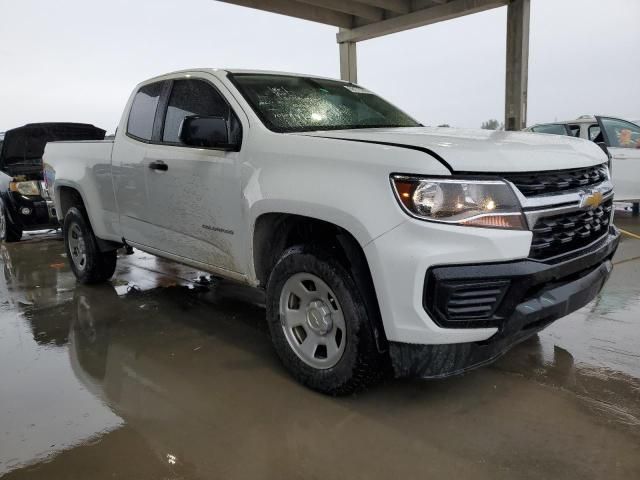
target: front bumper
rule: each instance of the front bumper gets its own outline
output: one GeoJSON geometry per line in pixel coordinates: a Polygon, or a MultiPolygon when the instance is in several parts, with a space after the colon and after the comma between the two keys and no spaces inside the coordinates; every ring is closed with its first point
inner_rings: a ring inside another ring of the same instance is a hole
{"type": "Polygon", "coordinates": [[[55,206],[51,200],[40,196],[26,197],[15,192],[9,192],[9,200],[7,204],[11,221],[23,230],[34,230],[60,227],[56,214],[55,206]]]}
{"type": "Polygon", "coordinates": [[[496,333],[486,340],[460,343],[423,345],[401,342],[390,342],[390,353],[396,376],[434,378],[450,376],[492,362],[514,345],[524,340],[558,319],[584,306],[596,296],[606,281],[612,269],[611,261],[619,242],[619,232],[612,226],[607,236],[589,248],[554,264],[549,264],[531,260],[524,260],[487,264],[441,266],[429,270],[425,284],[424,306],[435,321],[449,328],[457,327],[463,331],[474,323],[468,318],[456,324],[438,304],[438,299],[430,294],[438,284],[455,284],[459,282],[487,282],[491,286],[504,281],[508,286],[499,300],[499,305],[479,321],[497,328],[496,333]]]}

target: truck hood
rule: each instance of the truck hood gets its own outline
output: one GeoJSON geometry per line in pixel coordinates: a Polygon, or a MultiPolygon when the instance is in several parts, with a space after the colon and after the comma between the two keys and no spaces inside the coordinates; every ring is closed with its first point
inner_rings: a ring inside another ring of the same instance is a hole
{"type": "Polygon", "coordinates": [[[515,132],[427,127],[363,129],[306,132],[301,135],[380,144],[417,149],[424,149],[427,153],[434,152],[454,172],[516,172],[539,171],[579,168],[607,162],[606,156],[595,143],[571,137],[523,132],[515,132]]]}
{"type": "Polygon", "coordinates": [[[42,156],[47,142],[67,140],[99,140],[104,138],[105,131],[89,124],[71,123],[34,123],[6,131],[0,152],[0,169],[12,175],[19,174],[42,167],[42,156]]]}

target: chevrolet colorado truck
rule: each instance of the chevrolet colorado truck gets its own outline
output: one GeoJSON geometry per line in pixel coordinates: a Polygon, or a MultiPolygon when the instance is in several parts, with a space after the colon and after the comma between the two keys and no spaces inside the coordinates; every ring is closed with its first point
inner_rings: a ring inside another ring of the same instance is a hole
{"type": "Polygon", "coordinates": [[[105,282],[114,274],[118,248],[126,245],[264,290],[268,325],[276,352],[292,375],[308,387],[333,395],[347,394],[367,387],[392,369],[397,377],[437,378],[457,374],[492,361],[506,350],[595,298],[609,276],[620,235],[612,223],[613,190],[605,154],[595,143],[575,138],[519,132],[427,128],[361,85],[323,78],[273,72],[198,69],[167,74],[139,84],[131,94],[113,141],[48,143],[44,160],[53,168],[50,182],[71,268],[81,283],[105,282]]]}

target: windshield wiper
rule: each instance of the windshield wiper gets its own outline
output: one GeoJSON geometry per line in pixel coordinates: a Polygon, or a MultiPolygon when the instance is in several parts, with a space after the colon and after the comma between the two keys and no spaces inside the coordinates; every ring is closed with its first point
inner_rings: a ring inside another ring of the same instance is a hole
{"type": "Polygon", "coordinates": [[[415,128],[421,125],[403,125],[393,124],[385,125],[376,124],[372,125],[350,125],[328,126],[323,126],[305,127],[291,131],[313,131],[336,130],[342,130],[365,129],[388,128],[415,128]]]}

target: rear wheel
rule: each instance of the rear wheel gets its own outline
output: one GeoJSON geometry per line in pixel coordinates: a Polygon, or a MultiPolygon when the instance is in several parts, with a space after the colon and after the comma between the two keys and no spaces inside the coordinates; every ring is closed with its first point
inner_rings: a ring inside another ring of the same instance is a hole
{"type": "Polygon", "coordinates": [[[101,252],[98,247],[97,240],[83,211],[75,207],[71,207],[64,217],[63,234],[65,242],[65,247],[71,268],[80,283],[89,284],[101,283],[111,278],[115,270],[117,257],[117,250],[101,252]]]}
{"type": "Polygon", "coordinates": [[[0,203],[0,241],[9,242],[16,242],[20,241],[23,233],[21,229],[13,224],[7,215],[6,210],[1,200],[0,203]]]}
{"type": "Polygon", "coordinates": [[[271,273],[267,288],[267,315],[274,346],[284,365],[297,380],[314,390],[333,395],[343,395],[353,393],[364,389],[382,377],[385,372],[385,357],[378,352],[363,300],[353,279],[345,268],[332,256],[317,248],[306,246],[297,246],[289,249],[283,254],[271,273]]]}

